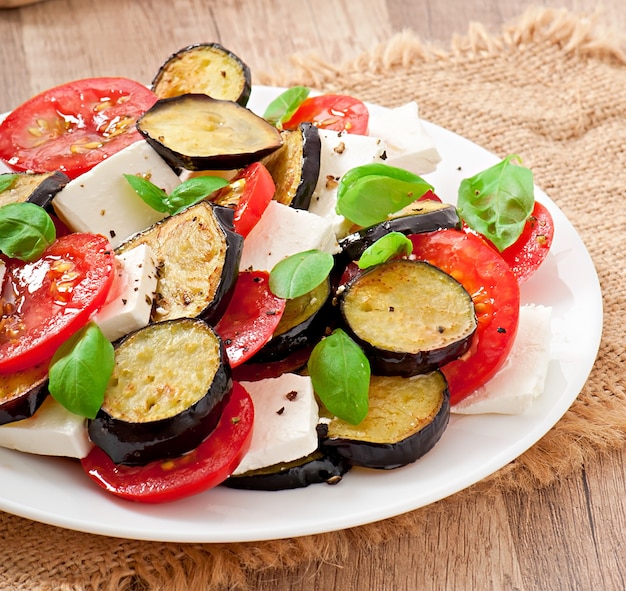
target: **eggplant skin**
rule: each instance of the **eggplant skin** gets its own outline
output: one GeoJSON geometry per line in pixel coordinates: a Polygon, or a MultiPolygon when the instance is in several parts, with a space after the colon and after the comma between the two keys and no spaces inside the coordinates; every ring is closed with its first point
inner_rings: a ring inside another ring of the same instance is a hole
{"type": "Polygon", "coordinates": [[[433,201],[419,201],[404,209],[402,215],[397,214],[381,223],[359,230],[347,236],[338,242],[342,252],[339,256],[344,264],[358,260],[366,249],[383,236],[391,232],[399,232],[406,235],[431,232],[444,229],[461,228],[461,221],[455,206],[448,204],[443,204],[433,201]]]}
{"type": "Polygon", "coordinates": [[[233,295],[239,272],[239,266],[243,249],[243,237],[234,230],[233,221],[235,211],[231,208],[214,204],[212,208],[217,220],[226,237],[226,254],[222,270],[221,279],[210,307],[202,313],[203,320],[214,326],[223,315],[233,295]]]}
{"type": "Polygon", "coordinates": [[[298,209],[308,210],[319,177],[321,162],[321,141],[318,128],[310,123],[301,123],[296,130],[282,130],[283,145],[280,149],[264,159],[264,164],[272,176],[276,186],[274,199],[285,205],[298,209]]]}
{"type": "Polygon", "coordinates": [[[312,484],[324,483],[333,485],[338,484],[346,473],[351,469],[351,465],[335,449],[330,448],[326,449],[320,449],[305,458],[284,464],[279,464],[262,469],[253,471],[240,475],[229,477],[223,484],[228,487],[238,489],[274,491],[307,487],[312,484]]]}
{"type": "Polygon", "coordinates": [[[246,167],[279,149],[283,144],[282,136],[278,130],[261,117],[234,101],[215,99],[205,94],[191,93],[159,100],[137,120],[136,126],[141,135],[174,170],[185,169],[193,171],[212,170],[232,170],[246,167]]]}
{"type": "Polygon", "coordinates": [[[199,317],[212,324],[216,323],[223,314],[234,291],[243,247],[243,238],[232,230],[233,210],[203,201],[173,216],[163,219],[146,230],[132,236],[116,249],[116,253],[120,254],[141,244],[147,244],[155,254],[158,262],[158,282],[152,312],[152,321],[157,322],[183,317],[199,317]]]}
{"type": "Polygon", "coordinates": [[[22,202],[29,202],[47,208],[50,204],[53,198],[70,180],[66,174],[60,171],[55,172],[35,173],[3,173],[0,177],[10,174],[16,174],[16,179],[11,187],[0,193],[0,207],[9,203],[22,202]]]}
{"type": "Polygon", "coordinates": [[[6,424],[32,417],[48,395],[48,364],[44,363],[27,370],[20,371],[13,374],[0,376],[0,425],[6,424]]]}
{"type": "Polygon", "coordinates": [[[168,98],[188,93],[203,93],[217,99],[235,101],[242,106],[246,106],[251,93],[251,72],[249,67],[235,54],[218,43],[214,42],[189,45],[170,55],[160,68],[152,82],[152,90],[160,98],[168,98]]]}
{"type": "Polygon", "coordinates": [[[117,464],[144,465],[153,461],[180,456],[198,446],[215,428],[232,391],[233,383],[223,344],[212,328],[202,320],[183,318],[147,326],[123,338],[116,346],[115,367],[105,395],[104,402],[96,417],[88,422],[88,432],[93,443],[99,447],[117,464]]]}
{"type": "MultiPolygon", "coordinates": [[[[400,428],[397,435],[388,435],[394,428],[386,429],[396,419],[385,416],[385,406],[390,409],[404,408],[398,400],[394,391],[407,386],[407,378],[395,377],[374,377],[373,380],[390,380],[392,385],[382,397],[378,415],[374,418],[367,418],[359,425],[346,428],[333,427],[333,422],[319,424],[318,430],[323,446],[333,448],[352,465],[376,469],[391,470],[413,463],[430,451],[440,440],[449,423],[450,415],[450,399],[448,386],[444,376],[439,370],[428,374],[416,376],[410,380],[428,380],[426,388],[431,404],[430,412],[427,405],[425,414],[418,413],[414,418],[415,423],[408,434],[398,435],[403,432],[400,428]],[[385,434],[382,438],[377,431],[381,426],[385,434]],[[341,435],[333,434],[333,430],[339,431],[341,435]],[[397,380],[406,380],[403,385],[397,380]],[[393,440],[384,441],[385,437],[393,440]],[[400,387],[395,388],[394,383],[400,387]]],[[[405,411],[405,416],[410,417],[410,411],[405,411]]],[[[370,404],[373,398],[370,390],[370,404]]]]}

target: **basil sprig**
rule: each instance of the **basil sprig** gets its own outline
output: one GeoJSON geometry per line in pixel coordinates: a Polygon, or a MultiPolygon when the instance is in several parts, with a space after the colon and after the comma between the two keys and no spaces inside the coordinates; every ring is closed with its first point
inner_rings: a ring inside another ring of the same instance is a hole
{"type": "Polygon", "coordinates": [[[49,369],[49,391],[53,398],[71,412],[78,415],[93,419],[102,405],[106,389],[114,368],[114,349],[112,344],[106,339],[98,326],[91,321],[66,341],[53,356],[49,369]]]}
{"type": "Polygon", "coordinates": [[[532,171],[516,163],[522,161],[518,155],[510,155],[499,163],[472,177],[463,180],[459,186],[457,206],[460,215],[470,228],[483,235],[501,251],[516,242],[523,230],[526,222],[534,207],[534,188],[532,171]]]}
{"type": "Polygon", "coordinates": [[[326,408],[337,417],[352,424],[358,424],[366,417],[369,406],[369,388],[371,373],[370,364],[362,350],[342,329],[335,329],[331,334],[320,341],[312,351],[307,366],[312,382],[313,388],[326,408]]]}
{"type": "Polygon", "coordinates": [[[332,255],[322,251],[313,249],[292,255],[277,263],[271,271],[269,279],[269,287],[273,294],[279,297],[287,299],[294,299],[312,290],[324,281],[332,269],[334,262],[332,255]]]}
{"type": "Polygon", "coordinates": [[[27,202],[11,203],[0,207],[0,251],[9,257],[19,259],[27,262],[36,260],[56,239],[56,229],[52,220],[43,208],[35,204],[27,202]]]}
{"type": "Polygon", "coordinates": [[[381,163],[372,163],[353,168],[341,177],[337,190],[337,199],[336,212],[354,223],[363,227],[367,227],[384,221],[390,214],[400,210],[421,197],[426,193],[433,190],[432,186],[419,176],[408,171],[381,163]]]}
{"type": "Polygon", "coordinates": [[[366,249],[358,260],[357,265],[360,269],[365,269],[385,262],[397,256],[407,256],[411,254],[413,249],[413,244],[410,239],[400,232],[389,232],[380,238],[366,249]]]}
{"type": "Polygon", "coordinates": [[[152,208],[162,213],[173,215],[197,203],[229,183],[221,177],[211,176],[200,176],[190,178],[180,184],[169,194],[144,177],[130,174],[123,174],[126,179],[140,197],[152,208]]]}
{"type": "Polygon", "coordinates": [[[270,102],[265,111],[263,117],[272,125],[280,129],[282,128],[282,124],[290,119],[297,109],[308,96],[310,92],[309,88],[302,86],[294,86],[284,91],[280,95],[270,102]]]}

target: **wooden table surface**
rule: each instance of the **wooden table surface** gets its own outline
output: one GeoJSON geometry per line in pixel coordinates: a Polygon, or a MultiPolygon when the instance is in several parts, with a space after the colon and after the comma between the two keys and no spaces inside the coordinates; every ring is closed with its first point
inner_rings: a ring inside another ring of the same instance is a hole
{"type": "MultiPolygon", "coordinates": [[[[333,63],[353,57],[405,28],[413,28],[424,40],[447,45],[453,35],[466,32],[469,21],[479,21],[494,29],[535,3],[525,0],[335,0],[151,0],[50,0],[0,11],[0,112],[6,111],[36,92],[77,77],[120,74],[148,82],[167,52],[193,42],[217,40],[244,58],[253,71],[269,71],[289,53],[315,51],[333,63]]],[[[551,487],[531,494],[503,493],[488,499],[477,497],[453,505],[450,513],[439,512],[432,521],[429,536],[423,539],[400,538],[368,550],[353,550],[341,564],[322,564],[289,573],[263,573],[251,581],[251,589],[279,591],[316,589],[350,591],[445,590],[609,590],[626,589],[626,512],[624,500],[626,481],[624,452],[617,451],[551,487]]],[[[604,0],[604,18],[622,31],[626,30],[626,4],[621,0],[604,0]]],[[[543,5],[592,12],[598,7],[596,0],[546,0],[543,5]]],[[[24,0],[3,0],[0,4],[9,7],[24,4],[24,0]]]]}

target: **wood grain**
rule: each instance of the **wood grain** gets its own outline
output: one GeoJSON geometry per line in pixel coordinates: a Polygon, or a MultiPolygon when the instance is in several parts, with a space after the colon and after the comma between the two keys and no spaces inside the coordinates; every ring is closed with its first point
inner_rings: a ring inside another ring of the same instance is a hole
{"type": "MultiPolygon", "coordinates": [[[[49,0],[14,9],[20,0],[3,0],[0,15],[0,76],[0,113],[39,91],[74,78],[99,75],[124,75],[149,83],[163,59],[176,49],[193,42],[217,40],[245,58],[254,73],[284,66],[287,54],[316,52],[335,64],[353,57],[406,28],[416,31],[426,41],[447,45],[454,35],[466,32],[470,21],[479,21],[493,29],[518,15],[533,2],[522,0],[354,0],[176,0],[144,2],[129,0],[49,0]]],[[[269,571],[251,575],[251,588],[261,591],[301,591],[312,589],[351,591],[456,590],[617,590],[626,588],[626,501],[626,454],[618,450],[551,487],[530,494],[502,493],[486,499],[477,496],[446,502],[444,511],[435,511],[428,519],[428,537],[403,536],[362,551],[352,550],[342,563],[305,566],[290,573],[269,571]]],[[[626,30],[626,6],[622,0],[605,0],[603,17],[619,29],[626,30]]],[[[595,0],[545,0],[543,5],[590,13],[598,9],[595,0]]]]}

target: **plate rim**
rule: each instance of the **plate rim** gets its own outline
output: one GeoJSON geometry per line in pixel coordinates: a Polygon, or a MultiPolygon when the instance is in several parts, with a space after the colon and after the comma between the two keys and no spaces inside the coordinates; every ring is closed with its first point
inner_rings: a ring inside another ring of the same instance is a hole
{"type": "MultiPolygon", "coordinates": [[[[387,519],[434,503],[459,492],[494,473],[529,449],[559,421],[579,395],[592,369],[599,350],[602,335],[603,305],[598,275],[588,250],[574,226],[559,207],[538,187],[540,199],[548,208],[560,226],[575,243],[570,246],[583,249],[588,269],[594,281],[587,283],[586,288],[594,305],[592,310],[593,342],[588,345],[583,367],[577,376],[577,391],[559,399],[551,409],[550,420],[541,422],[528,432],[513,450],[497,454],[488,462],[474,469],[471,476],[451,482],[444,493],[425,495],[418,504],[412,499],[396,500],[374,510],[361,510],[337,516],[332,524],[322,519],[312,519],[298,525],[284,522],[270,531],[268,527],[230,530],[223,516],[217,515],[213,525],[219,525],[218,529],[211,529],[211,522],[207,523],[207,529],[189,528],[184,532],[165,529],[171,520],[160,521],[148,508],[117,499],[98,489],[89,492],[96,498],[104,497],[103,503],[119,514],[117,520],[109,521],[112,516],[98,520],[81,520],[68,514],[47,510],[40,506],[5,497],[0,489],[0,510],[43,523],[81,532],[139,540],[169,542],[203,542],[207,543],[263,541],[329,532],[387,519]],[[122,525],[131,513],[140,516],[143,524],[141,531],[133,530],[132,526],[122,525]]],[[[424,127],[431,133],[469,147],[478,160],[497,162],[498,158],[492,153],[470,140],[452,131],[425,120],[424,127]]],[[[262,498],[271,495],[278,499],[287,495],[291,498],[307,497],[308,488],[291,491],[269,492],[227,490],[229,494],[246,497],[252,492],[262,498]]],[[[254,86],[250,104],[269,100],[282,89],[278,87],[254,86]]],[[[7,470],[5,458],[24,456],[19,452],[0,448],[0,476],[7,470]]],[[[346,475],[345,483],[352,478],[391,476],[391,471],[375,475],[358,471],[346,475]]],[[[461,417],[451,419],[451,427],[486,415],[469,415],[461,417]]],[[[318,491],[325,499],[334,487],[326,486],[318,491]]],[[[37,461],[56,463],[67,461],[37,457],[37,461]]],[[[196,498],[189,503],[207,510],[200,499],[196,498]]],[[[367,104],[373,109],[386,109],[381,105],[367,104]]],[[[558,247],[562,238],[555,234],[555,241],[558,247]]],[[[432,451],[418,462],[427,462],[432,451]]],[[[209,491],[195,497],[203,498],[209,491]]]]}

